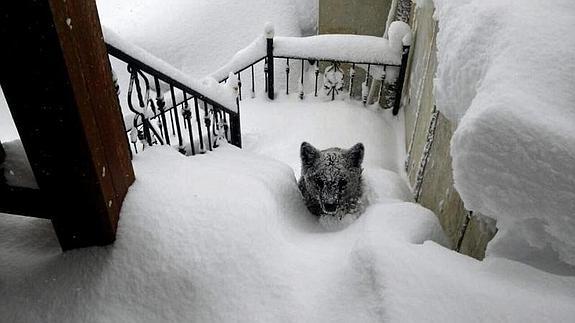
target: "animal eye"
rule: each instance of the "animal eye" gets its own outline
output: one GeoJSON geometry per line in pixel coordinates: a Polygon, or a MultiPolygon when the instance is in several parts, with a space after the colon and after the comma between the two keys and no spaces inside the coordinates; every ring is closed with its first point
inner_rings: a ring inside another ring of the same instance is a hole
{"type": "Polygon", "coordinates": [[[314,182],[315,185],[320,188],[323,188],[324,184],[323,180],[319,179],[315,179],[314,182]]]}
{"type": "Polygon", "coordinates": [[[347,186],[347,180],[345,179],[341,179],[340,181],[339,179],[338,186],[341,188],[343,188],[347,186]]]}

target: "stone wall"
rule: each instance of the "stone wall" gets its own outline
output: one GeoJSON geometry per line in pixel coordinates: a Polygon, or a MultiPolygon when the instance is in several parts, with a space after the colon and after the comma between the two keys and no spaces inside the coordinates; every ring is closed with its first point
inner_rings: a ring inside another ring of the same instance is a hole
{"type": "Polygon", "coordinates": [[[433,17],[434,9],[430,0],[425,6],[412,9],[410,24],[414,33],[414,38],[402,100],[402,109],[405,115],[406,128],[406,149],[408,153],[406,168],[410,184],[417,202],[430,209],[437,215],[453,249],[479,259],[483,259],[486,246],[496,232],[494,221],[484,216],[467,211],[453,184],[450,150],[450,142],[455,126],[436,109],[433,93],[433,80],[437,66],[435,37],[437,33],[437,24],[433,17]]]}

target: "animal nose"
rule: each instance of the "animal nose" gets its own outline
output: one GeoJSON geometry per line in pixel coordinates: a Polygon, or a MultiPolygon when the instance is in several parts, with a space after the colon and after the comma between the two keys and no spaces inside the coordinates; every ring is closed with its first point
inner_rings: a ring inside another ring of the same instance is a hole
{"type": "Polygon", "coordinates": [[[325,211],[329,212],[332,213],[330,212],[335,212],[337,208],[337,205],[333,203],[328,203],[324,204],[325,211]]]}

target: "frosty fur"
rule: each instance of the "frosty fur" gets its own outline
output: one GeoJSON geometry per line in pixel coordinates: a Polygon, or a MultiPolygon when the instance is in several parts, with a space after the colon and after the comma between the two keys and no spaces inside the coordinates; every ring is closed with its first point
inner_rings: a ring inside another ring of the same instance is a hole
{"type": "Polygon", "coordinates": [[[358,143],[348,150],[337,148],[331,148],[320,151],[307,142],[303,142],[300,149],[301,167],[301,175],[298,185],[305,203],[312,214],[319,216],[327,215],[341,218],[347,214],[360,213],[363,208],[362,198],[363,194],[362,165],[364,154],[364,147],[362,143],[358,143]]]}

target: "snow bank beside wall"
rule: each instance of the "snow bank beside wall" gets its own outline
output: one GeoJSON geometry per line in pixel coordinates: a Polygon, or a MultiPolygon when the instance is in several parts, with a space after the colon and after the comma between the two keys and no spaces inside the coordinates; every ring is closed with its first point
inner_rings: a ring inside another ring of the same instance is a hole
{"type": "Polygon", "coordinates": [[[526,0],[503,1],[493,0],[484,1],[472,0],[456,1],[434,0],[439,23],[438,46],[438,68],[435,83],[436,104],[442,113],[458,126],[452,138],[452,151],[455,185],[465,203],[466,208],[496,217],[500,231],[488,249],[488,254],[503,256],[527,262],[552,271],[575,265],[575,107],[575,81],[575,39],[572,35],[575,28],[575,3],[569,0],[546,1],[526,0]]]}
{"type": "Polygon", "coordinates": [[[437,68],[436,47],[437,22],[433,18],[434,10],[433,1],[419,1],[412,12],[411,22],[414,41],[411,49],[402,101],[402,110],[405,116],[405,132],[407,156],[405,167],[413,194],[417,198],[417,202],[435,213],[450,243],[450,247],[459,252],[477,259],[484,259],[485,249],[495,232],[495,225],[486,225],[485,218],[472,214],[464,208],[463,202],[453,185],[452,162],[450,154],[450,144],[455,128],[452,123],[435,108],[435,100],[433,92],[433,79],[437,68]]]}

